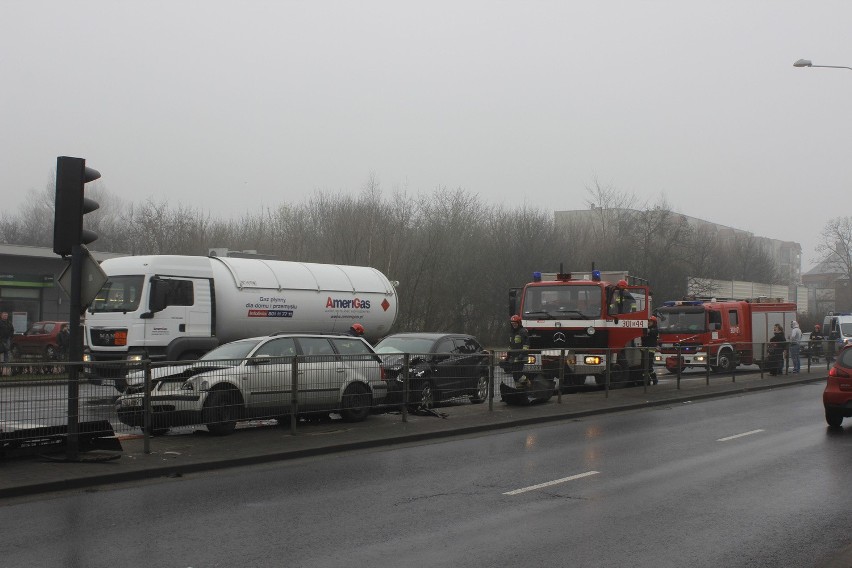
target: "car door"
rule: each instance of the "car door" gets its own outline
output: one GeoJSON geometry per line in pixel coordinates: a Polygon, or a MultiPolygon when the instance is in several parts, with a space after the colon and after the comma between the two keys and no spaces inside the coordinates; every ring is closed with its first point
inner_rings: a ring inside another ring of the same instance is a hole
{"type": "Polygon", "coordinates": [[[346,369],[341,362],[328,339],[323,337],[298,337],[297,344],[299,349],[298,378],[298,387],[299,407],[308,410],[330,410],[337,408],[340,398],[341,386],[346,378],[346,369]]]}
{"type": "Polygon", "coordinates": [[[292,365],[297,351],[294,339],[290,337],[283,337],[270,340],[260,346],[245,363],[241,377],[241,384],[249,415],[253,417],[272,417],[286,414],[291,405],[292,365]]]}
{"type": "Polygon", "coordinates": [[[448,336],[441,339],[436,342],[431,358],[432,376],[441,399],[458,396],[464,391],[466,382],[462,356],[459,352],[453,337],[448,336]]]}
{"type": "Polygon", "coordinates": [[[482,358],[481,354],[482,348],[472,337],[455,337],[453,340],[455,345],[455,349],[458,354],[460,373],[463,377],[463,386],[464,394],[472,395],[476,393],[477,382],[480,374],[482,358]]]}

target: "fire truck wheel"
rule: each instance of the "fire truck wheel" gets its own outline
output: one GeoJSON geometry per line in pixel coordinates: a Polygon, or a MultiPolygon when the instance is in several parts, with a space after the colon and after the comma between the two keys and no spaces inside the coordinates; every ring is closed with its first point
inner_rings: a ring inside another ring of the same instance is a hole
{"type": "Polygon", "coordinates": [[[715,369],[718,372],[723,373],[727,373],[731,372],[734,366],[734,361],[733,352],[729,349],[724,349],[719,352],[717,362],[715,369]]]}

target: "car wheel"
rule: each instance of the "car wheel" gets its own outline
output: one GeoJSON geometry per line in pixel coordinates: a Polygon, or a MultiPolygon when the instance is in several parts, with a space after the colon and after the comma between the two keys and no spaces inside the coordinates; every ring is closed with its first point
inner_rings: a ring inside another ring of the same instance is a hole
{"type": "Polygon", "coordinates": [[[724,349],[719,352],[717,360],[717,364],[714,370],[720,373],[730,373],[733,369],[735,365],[734,361],[733,352],[729,349],[724,349]]]}
{"type": "Polygon", "coordinates": [[[843,413],[833,410],[825,409],[825,415],[826,421],[829,426],[833,428],[837,428],[841,426],[844,418],[843,413]]]}
{"type": "Polygon", "coordinates": [[[233,432],[237,421],[239,417],[239,404],[236,394],[230,391],[214,391],[207,396],[202,413],[203,421],[209,432],[214,435],[226,435],[233,432]]]}
{"type": "Polygon", "coordinates": [[[343,419],[349,422],[355,422],[365,420],[369,414],[372,403],[372,396],[367,386],[362,383],[353,383],[347,387],[343,394],[341,404],[341,409],[340,413],[343,419]]]}
{"type": "Polygon", "coordinates": [[[476,389],[476,393],[470,398],[470,402],[474,404],[478,404],[482,403],[487,399],[488,393],[488,374],[482,375],[478,378],[476,389]]]}

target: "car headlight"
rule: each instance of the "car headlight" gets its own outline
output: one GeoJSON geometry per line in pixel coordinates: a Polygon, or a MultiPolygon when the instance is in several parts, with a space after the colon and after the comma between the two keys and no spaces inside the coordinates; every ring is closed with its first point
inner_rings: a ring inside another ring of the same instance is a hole
{"type": "Polygon", "coordinates": [[[134,362],[138,362],[143,360],[143,358],[142,354],[129,354],[126,358],[127,361],[134,362]]]}
{"type": "Polygon", "coordinates": [[[602,363],[602,357],[600,356],[585,356],[584,359],[584,364],[589,365],[598,365],[602,363]]]}

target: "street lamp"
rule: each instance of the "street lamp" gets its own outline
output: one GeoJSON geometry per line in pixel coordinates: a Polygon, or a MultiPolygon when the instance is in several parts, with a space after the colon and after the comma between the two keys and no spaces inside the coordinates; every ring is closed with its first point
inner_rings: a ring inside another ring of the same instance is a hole
{"type": "Polygon", "coordinates": [[[839,68],[852,70],[852,67],[842,66],[818,65],[814,65],[810,60],[800,59],[793,63],[793,67],[812,67],[835,68],[839,68]]]}

